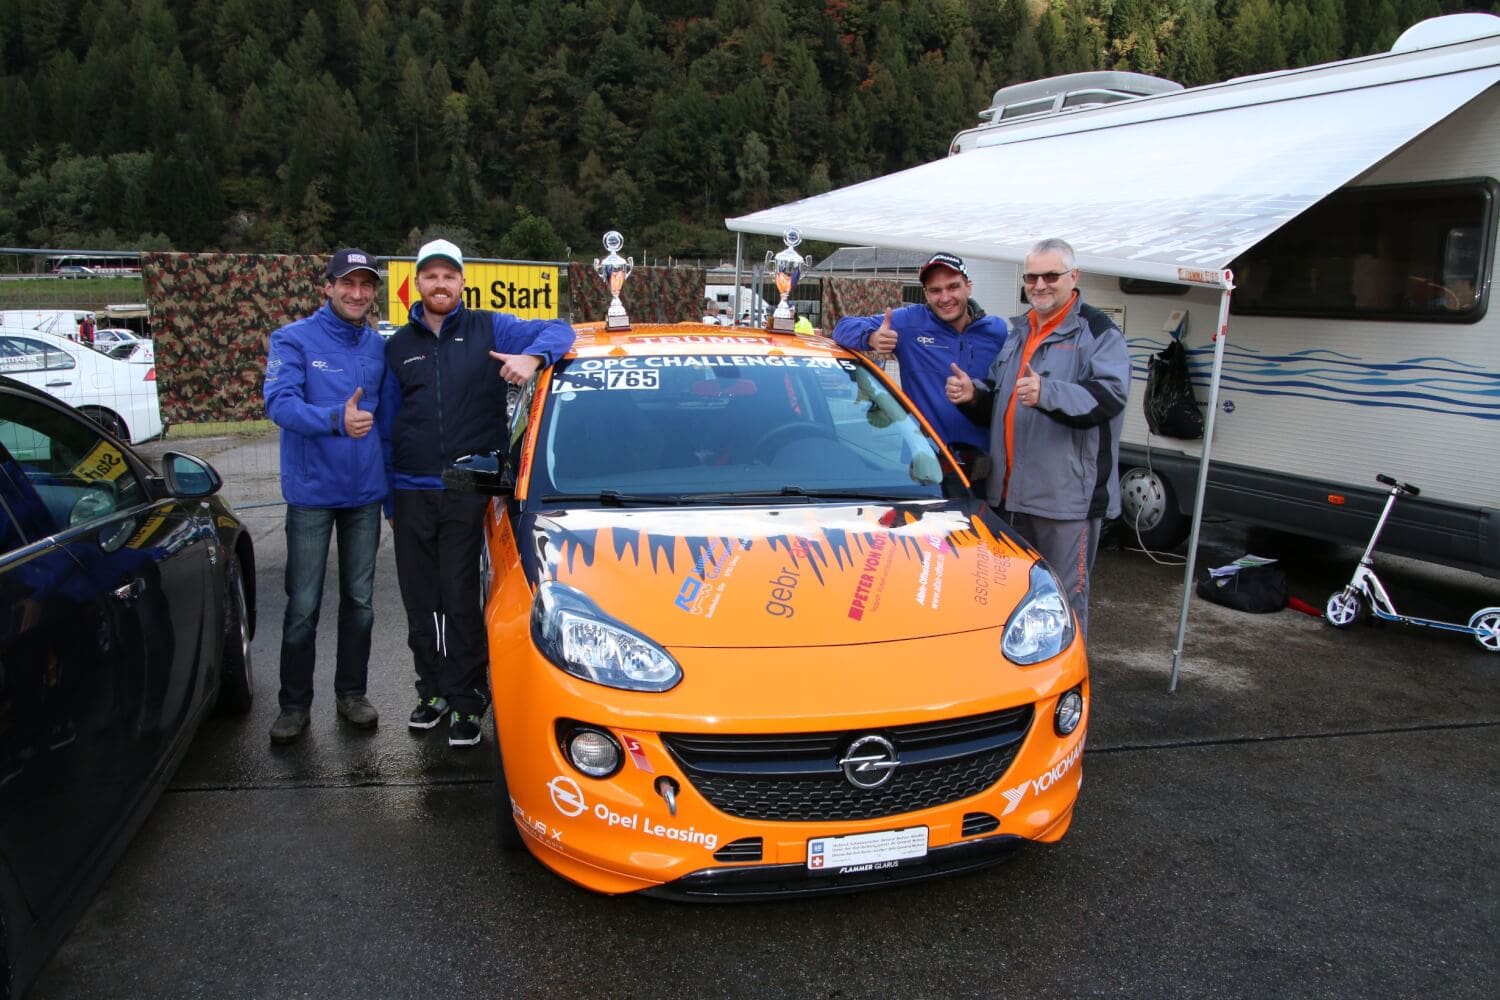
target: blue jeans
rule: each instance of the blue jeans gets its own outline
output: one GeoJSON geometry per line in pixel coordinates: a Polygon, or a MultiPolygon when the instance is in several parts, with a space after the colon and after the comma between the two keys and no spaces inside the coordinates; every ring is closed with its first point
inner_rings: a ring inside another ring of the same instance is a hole
{"type": "Polygon", "coordinates": [[[285,586],[288,602],[285,611],[281,651],[279,703],[283,709],[309,709],[312,702],[317,632],[330,540],[336,528],[338,551],[339,609],[334,689],[337,696],[365,694],[374,615],[372,601],[376,556],[380,540],[381,503],[351,508],[312,508],[288,504],[285,525],[287,548],[285,586]]]}

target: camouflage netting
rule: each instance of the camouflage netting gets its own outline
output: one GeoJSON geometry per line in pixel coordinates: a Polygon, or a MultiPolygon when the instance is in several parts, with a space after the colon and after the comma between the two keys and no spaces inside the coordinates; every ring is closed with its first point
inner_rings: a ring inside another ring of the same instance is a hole
{"type": "Polygon", "coordinates": [[[154,343],[162,418],[170,424],[264,419],[262,384],[270,333],[284,324],[313,312],[322,304],[321,278],[327,257],[306,255],[148,253],[141,260],[148,306],[154,321],[154,343]]]}
{"type": "Polygon", "coordinates": [[[823,328],[830,335],[835,324],[845,316],[865,316],[883,313],[886,308],[903,306],[901,282],[883,279],[833,277],[822,278],[821,320],[823,328]]]}
{"type": "MultiPolygon", "coordinates": [[[[686,267],[641,267],[637,266],[625,282],[620,296],[633,323],[660,323],[698,321],[702,315],[706,273],[703,269],[686,267]]],[[[590,264],[575,262],[569,265],[569,285],[572,307],[571,321],[575,323],[604,321],[610,300],[610,296],[602,278],[595,273],[590,264]]]]}

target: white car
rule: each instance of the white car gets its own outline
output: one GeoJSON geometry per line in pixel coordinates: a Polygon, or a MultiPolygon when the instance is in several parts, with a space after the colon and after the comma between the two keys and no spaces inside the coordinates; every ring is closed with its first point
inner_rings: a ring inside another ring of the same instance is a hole
{"type": "Polygon", "coordinates": [[[155,366],[113,359],[77,342],[41,331],[8,327],[0,328],[0,373],[33,386],[77,408],[120,440],[135,444],[161,436],[166,431],[160,412],[155,366]]]}
{"type": "Polygon", "coordinates": [[[132,331],[120,328],[103,328],[95,331],[93,346],[102,353],[110,353],[110,349],[120,345],[138,342],[141,338],[132,331]]]}

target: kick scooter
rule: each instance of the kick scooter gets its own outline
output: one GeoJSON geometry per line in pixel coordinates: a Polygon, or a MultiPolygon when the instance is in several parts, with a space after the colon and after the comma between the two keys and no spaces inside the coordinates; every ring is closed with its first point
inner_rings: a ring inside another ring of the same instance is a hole
{"type": "Polygon", "coordinates": [[[1382,474],[1376,477],[1379,482],[1390,487],[1389,495],[1367,547],[1348,585],[1328,597],[1324,614],[1325,620],[1334,627],[1345,629],[1370,614],[1381,620],[1428,627],[1471,635],[1487,651],[1500,653],[1500,607],[1485,607],[1476,612],[1465,625],[1403,615],[1398,612],[1373,568],[1372,555],[1381,532],[1398,496],[1405,494],[1416,496],[1420,494],[1419,488],[1382,474]]]}

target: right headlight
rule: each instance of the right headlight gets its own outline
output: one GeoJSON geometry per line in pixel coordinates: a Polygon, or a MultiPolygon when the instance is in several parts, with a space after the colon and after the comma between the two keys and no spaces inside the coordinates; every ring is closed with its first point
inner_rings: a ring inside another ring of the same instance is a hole
{"type": "Polygon", "coordinates": [[[1040,561],[1031,567],[1029,591],[1008,620],[1002,639],[1002,651],[1009,660],[1020,665],[1032,664],[1056,655],[1068,647],[1074,637],[1074,621],[1070,606],[1053,574],[1040,561]]]}
{"type": "Polygon", "coordinates": [[[682,669],[666,651],[639,632],[606,614],[578,589],[550,580],[541,583],[533,602],[532,635],[539,650],[560,669],[588,681],[620,689],[657,692],[670,689],[682,679],[682,669]]]}

